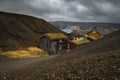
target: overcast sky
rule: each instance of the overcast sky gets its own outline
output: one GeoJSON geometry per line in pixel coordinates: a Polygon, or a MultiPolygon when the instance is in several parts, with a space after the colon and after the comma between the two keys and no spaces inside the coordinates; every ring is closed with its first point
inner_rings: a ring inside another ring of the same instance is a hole
{"type": "Polygon", "coordinates": [[[42,18],[48,21],[69,21],[86,22],[120,22],[120,0],[0,0],[0,11],[12,12],[17,13],[31,15],[37,17],[42,18]]]}

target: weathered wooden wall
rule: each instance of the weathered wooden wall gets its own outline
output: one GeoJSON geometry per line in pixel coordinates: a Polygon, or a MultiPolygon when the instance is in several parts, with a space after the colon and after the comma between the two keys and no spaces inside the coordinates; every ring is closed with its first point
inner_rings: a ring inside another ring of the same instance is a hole
{"type": "Polygon", "coordinates": [[[40,48],[44,50],[44,51],[48,51],[46,52],[50,54],[51,52],[51,41],[47,38],[41,38],[40,41],[40,48]]]}

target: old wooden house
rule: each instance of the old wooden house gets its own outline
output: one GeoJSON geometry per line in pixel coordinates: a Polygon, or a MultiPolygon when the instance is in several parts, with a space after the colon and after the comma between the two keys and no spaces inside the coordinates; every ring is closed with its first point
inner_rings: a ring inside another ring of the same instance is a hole
{"type": "Polygon", "coordinates": [[[68,38],[67,36],[61,33],[47,33],[43,35],[40,39],[40,48],[47,52],[49,54],[53,54],[61,51],[65,51],[65,50],[69,49],[69,45],[68,38]]]}
{"type": "Polygon", "coordinates": [[[102,34],[97,31],[93,30],[89,32],[88,31],[87,36],[88,38],[93,41],[96,40],[97,40],[103,37],[102,34]]]}

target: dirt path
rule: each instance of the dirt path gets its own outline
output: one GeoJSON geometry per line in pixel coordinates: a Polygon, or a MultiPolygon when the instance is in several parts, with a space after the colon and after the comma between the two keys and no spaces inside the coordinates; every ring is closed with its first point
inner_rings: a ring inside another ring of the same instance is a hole
{"type": "Polygon", "coordinates": [[[13,71],[18,70],[18,69],[26,66],[30,64],[44,60],[50,59],[55,57],[58,55],[51,55],[53,56],[41,57],[34,58],[24,59],[14,60],[1,63],[0,64],[0,74],[13,71]]]}

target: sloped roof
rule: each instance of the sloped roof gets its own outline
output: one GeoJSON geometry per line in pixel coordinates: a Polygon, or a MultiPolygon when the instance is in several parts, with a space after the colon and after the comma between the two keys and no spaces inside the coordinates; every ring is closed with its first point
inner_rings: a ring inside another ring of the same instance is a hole
{"type": "Polygon", "coordinates": [[[87,39],[83,39],[85,40],[73,40],[72,42],[77,45],[86,44],[84,43],[89,43],[91,41],[87,39]]]}
{"type": "Polygon", "coordinates": [[[90,31],[87,35],[88,37],[94,40],[96,40],[102,38],[102,34],[96,31],[90,31]]]}
{"type": "Polygon", "coordinates": [[[46,33],[45,36],[49,37],[51,40],[60,39],[67,39],[68,37],[62,33],[46,33]]]}

